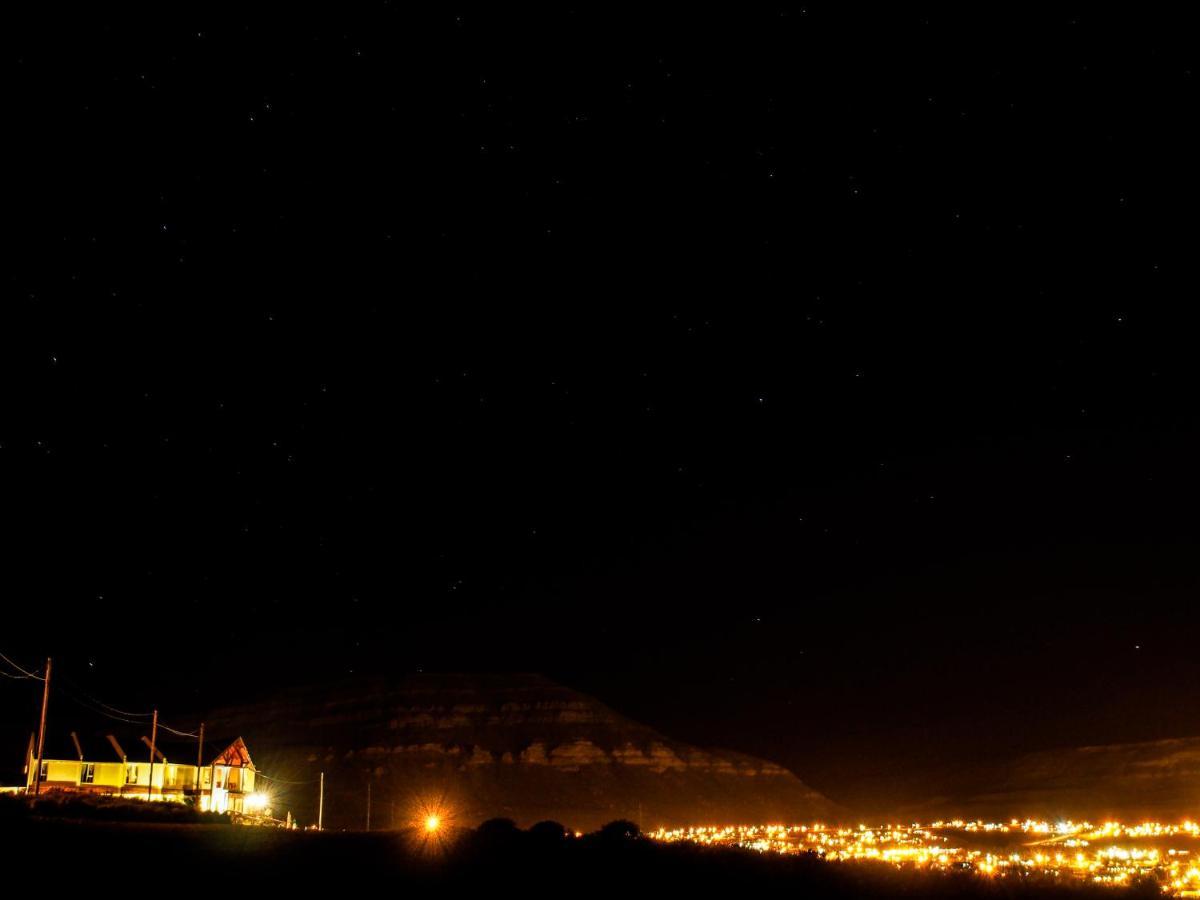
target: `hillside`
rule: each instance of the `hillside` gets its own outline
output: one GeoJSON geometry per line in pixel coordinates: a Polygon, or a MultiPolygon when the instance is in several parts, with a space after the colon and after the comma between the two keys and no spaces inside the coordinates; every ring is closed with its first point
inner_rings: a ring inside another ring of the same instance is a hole
{"type": "Polygon", "coordinates": [[[1135,821],[1148,819],[1175,821],[1200,814],[1200,736],[1144,742],[1053,749],[1026,754],[1001,765],[976,767],[959,782],[968,780],[972,787],[901,811],[904,816],[922,819],[945,816],[1004,820],[1014,817],[1063,818],[1135,821]]]}
{"type": "Polygon", "coordinates": [[[689,823],[763,821],[811,821],[833,816],[835,806],[778,765],[734,752],[698,748],[668,738],[622,716],[592,698],[536,675],[415,675],[398,680],[364,679],[284,691],[269,702],[213,711],[207,717],[210,734],[244,735],[258,768],[277,778],[306,784],[276,783],[277,807],[291,810],[305,822],[315,818],[316,786],[310,782],[326,772],[326,827],[361,828],[365,824],[367,785],[371,783],[373,824],[379,828],[408,823],[422,804],[439,797],[462,825],[501,815],[526,825],[548,817],[585,831],[618,817],[637,819],[646,827],[689,823]]]}

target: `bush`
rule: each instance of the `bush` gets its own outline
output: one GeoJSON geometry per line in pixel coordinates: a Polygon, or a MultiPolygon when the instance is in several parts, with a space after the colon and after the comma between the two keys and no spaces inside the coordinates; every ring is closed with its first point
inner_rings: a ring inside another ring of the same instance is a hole
{"type": "Polygon", "coordinates": [[[640,827],[635,823],[629,820],[619,819],[608,823],[601,828],[597,834],[602,839],[606,841],[622,841],[638,839],[641,835],[640,827]]]}
{"type": "Polygon", "coordinates": [[[537,823],[530,828],[528,833],[531,839],[541,844],[550,845],[562,843],[567,838],[567,829],[560,823],[548,819],[537,823]]]}
{"type": "Polygon", "coordinates": [[[192,804],[165,802],[148,802],[128,798],[52,793],[36,799],[22,799],[30,814],[39,817],[95,821],[194,824],[230,824],[230,817],[222,814],[198,812],[192,804]]]}
{"type": "Polygon", "coordinates": [[[478,847],[485,850],[495,850],[509,848],[521,837],[522,833],[513,820],[506,818],[494,818],[481,823],[475,830],[473,843],[478,847]]]}

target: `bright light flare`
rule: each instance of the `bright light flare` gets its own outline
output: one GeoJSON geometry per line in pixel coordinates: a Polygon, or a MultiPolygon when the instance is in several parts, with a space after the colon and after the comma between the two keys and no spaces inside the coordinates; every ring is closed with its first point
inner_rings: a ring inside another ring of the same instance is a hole
{"type": "Polygon", "coordinates": [[[407,816],[409,826],[406,830],[407,839],[414,853],[427,856],[443,856],[455,841],[458,830],[455,826],[456,808],[449,803],[444,795],[438,796],[434,795],[415,800],[407,816]]]}
{"type": "Polygon", "coordinates": [[[255,792],[246,796],[245,801],[245,809],[249,812],[260,812],[267,808],[269,804],[269,797],[265,793],[255,792]]]}

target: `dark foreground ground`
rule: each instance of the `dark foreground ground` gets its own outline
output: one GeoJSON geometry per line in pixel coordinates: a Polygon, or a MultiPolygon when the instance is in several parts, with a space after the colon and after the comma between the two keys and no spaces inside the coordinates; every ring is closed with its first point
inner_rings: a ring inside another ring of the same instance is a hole
{"type": "Polygon", "coordinates": [[[1153,884],[1122,890],[1015,880],[990,882],[973,875],[898,871],[886,865],[826,863],[816,858],[762,855],[748,851],[659,844],[635,835],[631,828],[616,823],[597,833],[575,838],[546,822],[525,832],[501,821],[426,837],[420,829],[372,833],[300,832],[222,824],[116,821],[65,815],[31,815],[11,808],[0,816],[6,882],[10,888],[36,877],[48,896],[71,896],[63,891],[119,889],[147,896],[227,896],[228,891],[261,891],[276,896],[426,896],[616,897],[765,896],[828,898],[875,897],[1061,898],[1069,900],[1163,896],[1153,884]]]}

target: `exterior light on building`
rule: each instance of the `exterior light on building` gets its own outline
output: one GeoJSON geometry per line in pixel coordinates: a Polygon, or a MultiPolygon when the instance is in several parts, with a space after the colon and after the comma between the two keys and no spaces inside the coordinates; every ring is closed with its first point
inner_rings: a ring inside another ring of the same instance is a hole
{"type": "Polygon", "coordinates": [[[269,798],[265,793],[259,792],[255,792],[246,796],[245,801],[245,807],[248,812],[262,812],[269,804],[269,798]]]}

